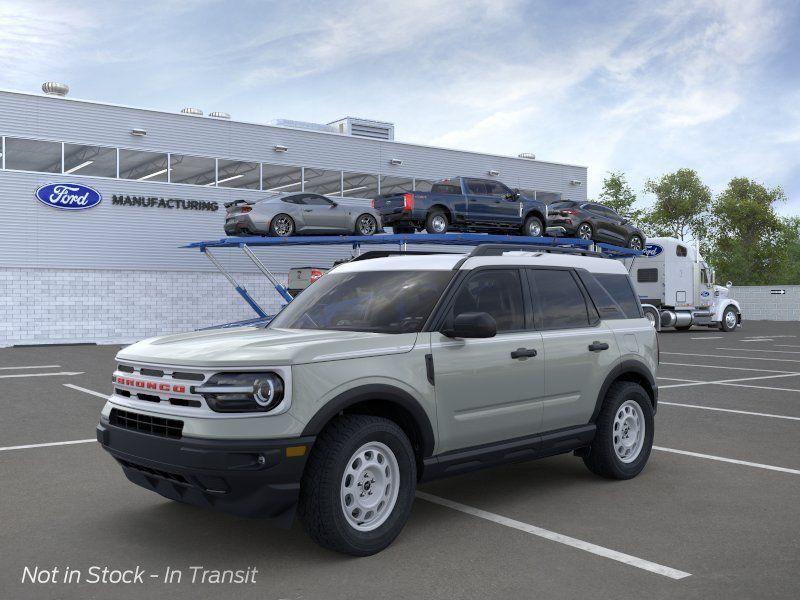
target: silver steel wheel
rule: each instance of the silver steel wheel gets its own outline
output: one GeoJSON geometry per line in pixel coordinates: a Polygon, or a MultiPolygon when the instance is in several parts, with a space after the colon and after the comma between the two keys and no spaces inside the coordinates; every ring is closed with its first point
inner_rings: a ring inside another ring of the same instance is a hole
{"type": "Polygon", "coordinates": [[[527,235],[533,237],[540,237],[542,234],[542,226],[538,219],[532,219],[529,221],[527,235]]]}
{"type": "Polygon", "coordinates": [[[392,513],[398,497],[400,481],[400,469],[395,455],[389,447],[379,442],[369,442],[361,447],[351,456],[342,478],[340,489],[341,506],[347,522],[358,531],[371,531],[381,526],[392,513]]]}
{"type": "Polygon", "coordinates": [[[645,423],[643,411],[637,402],[629,400],[621,404],[615,415],[613,427],[613,443],[616,456],[624,463],[631,463],[638,457],[644,444],[645,434],[645,423]]]}
{"type": "Polygon", "coordinates": [[[737,322],[737,318],[736,313],[732,310],[728,310],[725,315],[725,324],[727,328],[732,329],[736,326],[737,322]]]}
{"type": "Polygon", "coordinates": [[[272,227],[273,230],[276,235],[282,237],[290,235],[293,231],[294,227],[292,220],[288,216],[280,215],[273,220],[272,227]]]}
{"type": "Polygon", "coordinates": [[[656,327],[656,317],[655,315],[652,311],[649,310],[645,311],[645,316],[654,328],[656,327]]]}
{"type": "Polygon", "coordinates": [[[435,233],[445,233],[447,228],[447,220],[445,216],[441,214],[436,214],[431,220],[431,226],[435,233]]]}
{"type": "Polygon", "coordinates": [[[359,233],[366,236],[373,235],[377,228],[377,224],[375,219],[370,215],[365,214],[359,217],[357,225],[359,233]]]}
{"type": "Polygon", "coordinates": [[[629,244],[629,248],[636,250],[642,250],[642,246],[643,246],[641,238],[638,236],[633,236],[630,241],[629,244]]]}
{"type": "Polygon", "coordinates": [[[592,227],[588,223],[584,223],[579,226],[577,233],[577,238],[588,240],[592,238],[592,227]]]}

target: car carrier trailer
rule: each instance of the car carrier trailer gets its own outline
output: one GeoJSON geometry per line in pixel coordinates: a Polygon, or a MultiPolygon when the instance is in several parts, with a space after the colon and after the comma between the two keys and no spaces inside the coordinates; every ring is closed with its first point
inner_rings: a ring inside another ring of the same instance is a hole
{"type": "Polygon", "coordinates": [[[280,248],[290,246],[307,246],[340,245],[352,247],[353,259],[365,256],[361,254],[362,246],[396,246],[397,249],[371,250],[373,255],[417,252],[427,254],[441,252],[445,250],[427,250],[409,251],[408,246],[461,246],[502,245],[503,251],[516,250],[522,251],[567,252],[616,259],[633,259],[641,255],[641,251],[577,238],[535,237],[465,233],[447,233],[443,234],[389,234],[369,237],[355,236],[229,237],[215,240],[190,243],[182,248],[199,249],[226,278],[258,317],[253,319],[215,326],[220,327],[242,326],[268,323],[272,318],[230,272],[224,268],[214,253],[219,249],[233,249],[242,251],[270,282],[281,299],[287,303],[292,302],[293,296],[278,280],[272,272],[255,253],[252,248],[280,248]]]}

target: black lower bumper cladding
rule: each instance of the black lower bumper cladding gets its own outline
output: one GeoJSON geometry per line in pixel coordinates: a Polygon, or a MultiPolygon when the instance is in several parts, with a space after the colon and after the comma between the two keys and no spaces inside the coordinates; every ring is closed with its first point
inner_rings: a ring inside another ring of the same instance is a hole
{"type": "Polygon", "coordinates": [[[192,438],[170,439],[117,427],[104,420],[97,426],[97,440],[117,461],[130,481],[170,499],[245,517],[273,518],[277,524],[288,527],[292,522],[299,494],[300,482],[308,455],[315,439],[311,436],[273,440],[204,440],[192,438]]]}

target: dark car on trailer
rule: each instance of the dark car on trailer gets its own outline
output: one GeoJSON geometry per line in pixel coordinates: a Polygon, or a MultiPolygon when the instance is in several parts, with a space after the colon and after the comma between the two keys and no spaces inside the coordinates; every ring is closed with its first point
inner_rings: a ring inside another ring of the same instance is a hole
{"type": "Polygon", "coordinates": [[[547,207],[544,202],[531,198],[497,180],[456,177],[441,180],[433,184],[430,192],[417,191],[382,195],[373,200],[373,207],[379,211],[384,225],[392,227],[395,233],[412,233],[418,230],[425,230],[429,233],[440,234],[449,231],[507,233],[532,236],[544,236],[547,220],[547,207]]]}
{"type": "Polygon", "coordinates": [[[548,227],[563,227],[567,236],[624,246],[641,251],[645,246],[646,235],[628,219],[620,215],[612,209],[599,203],[564,200],[558,200],[549,204],[548,209],[548,227]]]}

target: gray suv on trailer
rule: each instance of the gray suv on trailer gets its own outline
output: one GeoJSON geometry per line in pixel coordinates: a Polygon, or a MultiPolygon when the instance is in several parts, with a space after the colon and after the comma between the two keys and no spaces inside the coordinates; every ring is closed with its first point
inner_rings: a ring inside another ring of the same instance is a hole
{"type": "Polygon", "coordinates": [[[132,482],[174,500],[247,516],[272,517],[288,525],[297,510],[310,537],[327,548],[354,555],[369,555],[384,549],[399,534],[409,516],[417,483],[482,467],[574,451],[594,474],[626,480],[643,470],[651,450],[657,401],[657,334],[644,315],[623,264],[615,260],[574,254],[522,251],[486,245],[468,255],[446,254],[362,257],[336,267],[303,292],[268,325],[202,331],[143,340],[119,352],[112,393],[102,412],[96,436],[132,482]]]}

